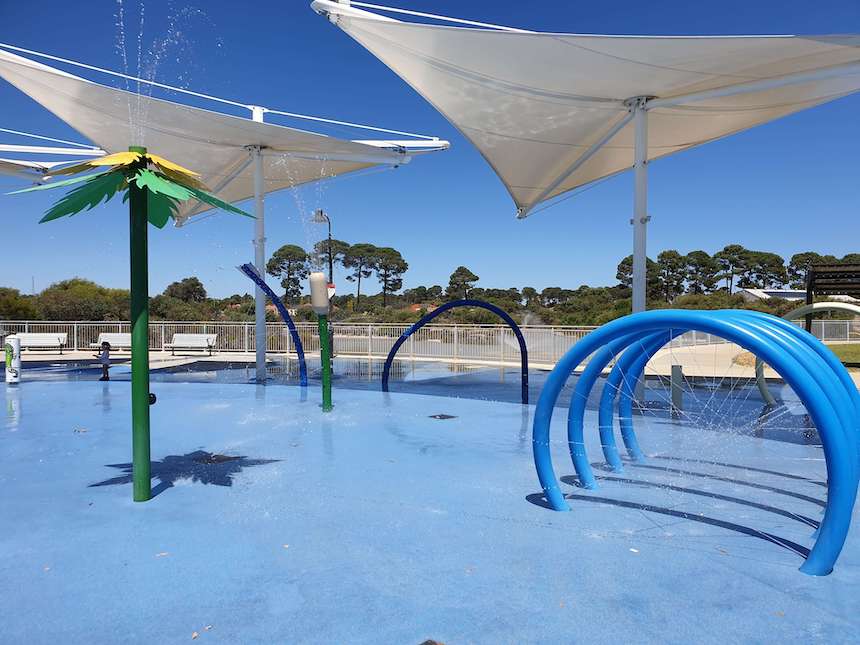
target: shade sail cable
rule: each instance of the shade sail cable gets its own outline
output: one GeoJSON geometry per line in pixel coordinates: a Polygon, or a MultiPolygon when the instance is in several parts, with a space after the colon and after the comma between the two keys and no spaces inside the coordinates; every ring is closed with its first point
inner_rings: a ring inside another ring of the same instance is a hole
{"type": "Polygon", "coordinates": [[[521,33],[536,33],[531,31],[517,28],[488,23],[455,18],[428,13],[409,10],[362,2],[351,1],[349,5],[379,10],[391,13],[422,17],[457,24],[461,24],[469,26],[487,28],[502,31],[521,33]]]}
{"type": "Polygon", "coordinates": [[[89,144],[84,144],[76,142],[34,134],[16,130],[4,128],[0,127],[0,132],[42,140],[70,145],[86,149],[96,149],[96,147],[89,144]]]}

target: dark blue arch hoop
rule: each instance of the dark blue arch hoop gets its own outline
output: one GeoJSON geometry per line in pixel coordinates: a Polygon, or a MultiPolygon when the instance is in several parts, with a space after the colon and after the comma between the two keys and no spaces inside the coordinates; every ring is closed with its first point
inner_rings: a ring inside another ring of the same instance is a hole
{"type": "Polygon", "coordinates": [[[845,380],[838,370],[834,373],[826,352],[817,348],[813,341],[765,316],[754,316],[742,311],[703,312],[697,311],[659,310],[632,315],[612,322],[587,335],[564,355],[547,379],[535,410],[533,437],[533,450],[536,470],[547,501],[554,510],[569,510],[556,478],[552,464],[550,446],[550,427],[553,410],[559,394],[572,371],[588,356],[612,342],[616,352],[640,338],[662,332],[694,330],[714,334],[741,346],[769,363],[795,391],[805,405],[821,436],[827,470],[827,504],[817,538],[800,570],[810,575],[826,575],[831,571],[846,538],[857,493],[857,431],[856,394],[851,394],[843,387],[845,380]],[[624,338],[628,343],[616,342],[624,338]]]}
{"type": "Polygon", "coordinates": [[[306,387],[308,384],[307,369],[305,357],[301,340],[293,321],[282,301],[268,286],[265,281],[257,272],[255,267],[249,262],[238,267],[240,271],[254,282],[267,296],[272,301],[289,330],[296,350],[300,373],[300,386],[306,387]]]}
{"type": "Polygon", "coordinates": [[[404,342],[414,333],[433,319],[451,309],[461,307],[477,307],[485,309],[499,316],[512,330],[518,341],[521,357],[521,394],[522,404],[528,404],[528,355],[526,343],[520,329],[514,320],[502,309],[490,303],[478,300],[464,299],[445,303],[433,311],[427,314],[405,331],[395,343],[387,356],[383,369],[382,380],[382,391],[389,391],[389,379],[390,367],[397,352],[404,342]]]}

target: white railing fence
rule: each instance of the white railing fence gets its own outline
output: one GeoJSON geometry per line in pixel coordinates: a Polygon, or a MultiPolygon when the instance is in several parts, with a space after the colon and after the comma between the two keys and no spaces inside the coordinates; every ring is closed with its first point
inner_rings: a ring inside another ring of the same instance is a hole
{"type": "MultiPolygon", "coordinates": [[[[516,363],[519,359],[518,343],[512,331],[505,325],[458,325],[426,325],[411,336],[400,349],[398,356],[404,358],[501,363],[516,363]]],[[[155,351],[164,351],[176,333],[196,333],[217,334],[216,350],[220,352],[238,352],[253,353],[255,346],[254,322],[180,322],[159,321],[149,323],[150,348],[155,351]]],[[[379,323],[332,323],[336,355],[378,358],[385,358],[396,340],[410,325],[379,323]]],[[[94,349],[100,333],[130,332],[130,322],[0,321],[0,338],[12,333],[25,332],[60,332],[68,334],[68,349],[82,351],[94,349]]],[[[521,330],[526,341],[531,364],[553,364],[574,344],[595,327],[538,326],[522,326],[521,330]]],[[[813,320],[813,334],[826,342],[860,342],[860,319],[848,320],[813,320]]],[[[267,323],[267,351],[273,353],[291,353],[295,351],[288,329],[283,323],[267,323]]],[[[319,353],[319,339],[315,323],[296,323],[306,353],[319,353]]],[[[674,346],[684,346],[721,343],[722,339],[700,332],[689,332],[673,341],[674,346]]]]}

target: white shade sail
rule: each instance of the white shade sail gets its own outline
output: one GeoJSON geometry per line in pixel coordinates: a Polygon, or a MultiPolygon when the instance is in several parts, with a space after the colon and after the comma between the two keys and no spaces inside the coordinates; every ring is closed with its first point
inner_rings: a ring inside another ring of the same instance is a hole
{"type": "MultiPolygon", "coordinates": [[[[200,173],[204,182],[225,201],[240,201],[254,196],[254,171],[249,150],[255,146],[261,146],[263,157],[264,193],[329,178],[380,164],[398,165],[409,161],[410,142],[375,142],[359,143],[301,130],[223,114],[104,86],[0,49],[0,76],[41,104],[107,152],[126,150],[129,145],[143,145],[160,155],[200,173]]],[[[207,205],[190,203],[181,213],[181,219],[208,209],[207,205]]],[[[419,151],[446,148],[447,142],[421,141],[419,151]]]]}
{"type": "Polygon", "coordinates": [[[644,96],[648,119],[647,161],[703,144],[860,90],[860,36],[778,36],[656,37],[584,35],[467,28],[404,22],[328,0],[316,0],[312,5],[380,59],[437,108],[479,149],[506,186],[522,215],[545,200],[634,166],[634,129],[628,100],[644,96]]]}
{"type": "Polygon", "coordinates": [[[41,162],[0,158],[0,175],[11,176],[34,181],[39,181],[45,173],[53,167],[69,162],[62,161],[46,162],[41,162]]]}

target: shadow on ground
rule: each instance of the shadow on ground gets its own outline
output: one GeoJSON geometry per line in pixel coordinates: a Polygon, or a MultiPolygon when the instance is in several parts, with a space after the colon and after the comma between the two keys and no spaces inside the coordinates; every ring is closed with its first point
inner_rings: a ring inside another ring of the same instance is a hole
{"type": "MultiPolygon", "coordinates": [[[[153,488],[152,493],[153,497],[174,486],[177,481],[188,480],[206,485],[232,486],[234,477],[245,468],[279,462],[275,459],[250,459],[245,456],[236,456],[217,454],[198,450],[184,455],[173,455],[165,457],[161,460],[151,462],[151,477],[159,479],[159,485],[153,488]]],[[[92,484],[88,487],[96,487],[127,484],[132,483],[132,463],[107,464],[108,467],[123,470],[123,475],[92,484]]]]}

